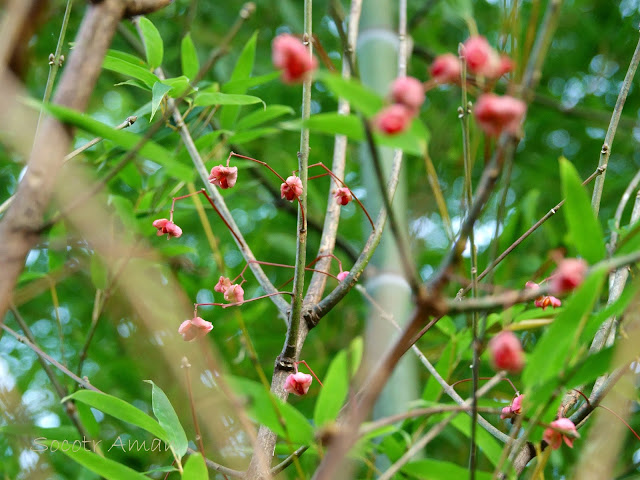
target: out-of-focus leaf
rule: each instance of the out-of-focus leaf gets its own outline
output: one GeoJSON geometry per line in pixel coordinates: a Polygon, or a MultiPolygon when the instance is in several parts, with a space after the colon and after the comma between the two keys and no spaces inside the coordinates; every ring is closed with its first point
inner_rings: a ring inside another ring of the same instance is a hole
{"type": "MultiPolygon", "coordinates": [[[[249,80],[254,65],[258,32],[256,31],[247,42],[243,48],[237,61],[231,76],[230,82],[249,80]]],[[[225,129],[231,129],[237,117],[239,110],[238,104],[227,104],[228,106],[222,108],[220,115],[220,119],[221,127],[225,129]]],[[[237,87],[232,91],[228,91],[228,93],[239,94],[244,94],[249,87],[237,87]]]]}
{"type": "Polygon", "coordinates": [[[200,453],[195,453],[190,455],[184,467],[182,478],[184,480],[208,480],[209,478],[207,467],[205,463],[204,459],[200,453]]]}
{"type": "Polygon", "coordinates": [[[96,289],[105,289],[107,285],[108,276],[108,272],[104,262],[100,259],[98,255],[94,253],[91,257],[90,266],[91,279],[93,284],[96,289]]]}
{"type": "Polygon", "coordinates": [[[255,127],[267,122],[288,114],[295,114],[294,110],[290,107],[285,105],[270,105],[262,110],[257,110],[246,115],[237,122],[234,129],[237,131],[247,130],[255,127]]]}
{"type": "MultiPolygon", "coordinates": [[[[504,445],[498,442],[492,435],[482,428],[476,428],[476,443],[480,450],[484,453],[491,463],[495,466],[499,464],[503,448],[504,445]]],[[[459,431],[469,438],[471,433],[470,418],[467,414],[460,413],[451,421],[451,425],[459,431]]]]}
{"type": "Polygon", "coordinates": [[[139,18],[139,23],[142,33],[147,61],[152,68],[154,69],[158,67],[162,64],[164,50],[162,37],[157,29],[149,19],[143,16],[139,18]]]}
{"type": "Polygon", "coordinates": [[[586,384],[593,381],[600,376],[609,371],[610,364],[613,357],[614,348],[607,348],[587,357],[585,361],[582,364],[578,366],[575,372],[571,377],[568,386],[577,386],[586,384]]]}
{"type": "Polygon", "coordinates": [[[195,78],[200,67],[196,49],[189,32],[183,38],[181,44],[181,59],[182,73],[191,80],[195,78]]]}
{"type": "Polygon", "coordinates": [[[344,78],[338,74],[321,73],[318,78],[337,96],[349,101],[353,108],[363,113],[368,117],[377,113],[382,107],[384,103],[382,98],[376,93],[356,80],[344,78]]]}
{"type": "Polygon", "coordinates": [[[568,302],[564,310],[549,327],[538,342],[532,354],[528,357],[527,364],[522,375],[523,380],[529,390],[551,378],[556,376],[566,368],[569,354],[571,347],[576,345],[584,326],[603,285],[606,271],[599,270],[592,273],[568,302]]]}
{"type": "Polygon", "coordinates": [[[144,380],[148,383],[152,385],[152,405],[153,411],[160,425],[167,433],[169,443],[178,458],[182,458],[188,450],[188,441],[186,435],[177,415],[165,393],[156,385],[150,380],[144,380]]]}
{"type": "Polygon", "coordinates": [[[249,142],[259,138],[268,136],[273,135],[279,133],[279,130],[275,128],[261,128],[253,130],[235,133],[229,137],[229,143],[236,144],[241,144],[249,142]]]}
{"type": "MultiPolygon", "coordinates": [[[[355,115],[342,115],[335,113],[320,114],[313,115],[304,123],[310,130],[332,135],[341,134],[346,136],[353,140],[362,141],[365,139],[364,131],[361,120],[355,115]]],[[[408,131],[395,135],[385,135],[374,133],[374,139],[377,145],[403,149],[402,150],[406,153],[417,155],[422,155],[426,150],[428,139],[428,135],[425,127],[421,123],[419,119],[415,119],[408,131]]],[[[296,130],[300,128],[301,122],[295,121],[282,125],[287,129],[296,130]]]]}
{"type": "Polygon", "coordinates": [[[593,213],[588,195],[574,166],[563,156],[560,160],[560,170],[565,201],[564,212],[568,230],[573,244],[580,255],[589,263],[595,263],[604,258],[606,253],[602,230],[598,221],[593,213]]]}
{"type": "Polygon", "coordinates": [[[347,352],[343,350],[336,355],[330,364],[321,389],[316,402],[314,413],[314,421],[317,427],[321,427],[327,423],[336,419],[347,395],[349,388],[349,381],[350,377],[347,362],[347,352]]]}
{"type": "MultiPolygon", "coordinates": [[[[115,461],[98,455],[81,447],[76,449],[72,448],[57,450],[89,470],[108,480],[149,480],[146,476],[131,469],[115,461]]],[[[46,443],[51,447],[51,442],[46,443]]]]}
{"type": "MultiPolygon", "coordinates": [[[[447,480],[467,478],[470,475],[468,469],[453,463],[428,459],[424,459],[408,463],[400,471],[422,480],[447,480]]],[[[475,475],[476,480],[492,480],[492,473],[476,470],[475,475]]]]}
{"type": "Polygon", "coordinates": [[[238,394],[249,396],[247,408],[251,416],[260,423],[266,426],[282,438],[287,438],[292,442],[298,444],[308,444],[313,443],[314,434],[312,426],[302,414],[290,404],[283,402],[274,396],[259,383],[247,379],[236,377],[229,377],[228,381],[238,394]],[[286,426],[286,433],[282,427],[279,420],[281,416],[286,426]],[[275,411],[274,404],[276,404],[280,415],[275,411]]]}
{"type": "Polygon", "coordinates": [[[153,86],[152,91],[152,100],[151,105],[152,107],[150,120],[153,120],[153,118],[162,101],[166,95],[166,94],[173,88],[160,82],[156,82],[153,86]]]}
{"type": "Polygon", "coordinates": [[[271,81],[279,77],[281,73],[277,72],[271,72],[273,73],[253,77],[230,81],[221,86],[221,91],[225,93],[242,93],[253,87],[262,85],[271,81]]]}

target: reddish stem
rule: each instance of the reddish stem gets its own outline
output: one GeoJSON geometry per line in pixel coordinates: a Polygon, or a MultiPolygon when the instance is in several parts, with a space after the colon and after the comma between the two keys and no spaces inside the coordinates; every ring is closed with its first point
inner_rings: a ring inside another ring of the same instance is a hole
{"type": "Polygon", "coordinates": [[[301,363],[304,364],[316,380],[317,380],[321,387],[323,387],[323,385],[315,373],[311,368],[306,362],[305,360],[302,360],[295,362],[296,368],[297,366],[297,365],[301,363]]]}
{"type": "MultiPolygon", "coordinates": [[[[349,190],[354,199],[363,211],[365,214],[371,225],[373,230],[375,231],[374,223],[365,207],[350,188],[338,177],[327,167],[321,162],[310,165],[308,168],[309,169],[313,167],[320,167],[326,170],[327,174],[331,176],[334,180],[349,190]]],[[[311,178],[319,178],[320,176],[316,177],[311,178]]]]}
{"type": "Polygon", "coordinates": [[[279,174],[269,165],[265,162],[258,160],[254,158],[238,154],[232,151],[229,156],[227,160],[227,167],[229,164],[229,160],[231,156],[232,156],[252,161],[261,165],[262,165],[267,168],[275,175],[284,183],[285,179],[279,174]]]}
{"type": "MultiPolygon", "coordinates": [[[[619,415],[611,409],[603,405],[598,405],[596,406],[604,409],[612,414],[622,422],[633,434],[640,442],[640,437],[630,425],[619,415]]],[[[584,393],[577,389],[572,389],[581,395],[585,400],[587,404],[591,407],[590,401],[584,393]]]]}
{"type": "Polygon", "coordinates": [[[241,246],[243,243],[238,236],[234,231],[215,205],[213,201],[204,189],[182,196],[172,198],[172,204],[170,212],[170,221],[173,222],[173,216],[175,204],[176,201],[193,196],[199,194],[203,194],[228,229],[238,242],[241,246]]]}
{"type": "MultiPolygon", "coordinates": [[[[462,383],[472,381],[471,377],[467,379],[465,379],[459,380],[450,385],[452,388],[456,385],[462,383]]],[[[507,381],[512,387],[514,390],[516,394],[520,394],[518,390],[509,378],[504,378],[503,381],[507,381]]],[[[490,380],[494,377],[478,377],[479,380],[490,380]]]]}

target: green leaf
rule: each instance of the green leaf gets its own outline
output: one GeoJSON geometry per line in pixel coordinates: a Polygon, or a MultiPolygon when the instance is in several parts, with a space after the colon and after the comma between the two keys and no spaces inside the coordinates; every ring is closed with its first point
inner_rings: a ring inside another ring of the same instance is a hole
{"type": "Polygon", "coordinates": [[[597,270],[590,275],[579,289],[568,302],[564,310],[553,322],[537,343],[534,351],[528,358],[526,367],[522,375],[523,381],[529,390],[551,378],[555,377],[567,367],[569,360],[568,356],[572,347],[576,347],[582,330],[603,285],[606,272],[602,270],[597,270]]]}
{"type": "Polygon", "coordinates": [[[377,113],[383,107],[384,101],[377,93],[355,80],[342,78],[339,74],[320,73],[319,78],[335,95],[348,101],[353,108],[363,113],[367,116],[371,116],[377,113]]]}
{"type": "Polygon", "coordinates": [[[171,88],[168,95],[173,98],[176,98],[186,93],[186,91],[191,89],[190,81],[186,76],[182,75],[182,76],[167,79],[162,81],[163,83],[171,88]]]}
{"type": "Polygon", "coordinates": [[[284,105],[270,105],[261,110],[256,110],[245,116],[236,123],[235,128],[236,131],[247,130],[267,122],[288,114],[294,114],[295,112],[291,107],[284,105]]]}
{"type": "Polygon", "coordinates": [[[109,57],[116,58],[141,67],[148,71],[150,67],[144,60],[137,56],[129,53],[110,49],[106,52],[109,57]]]}
{"type": "Polygon", "coordinates": [[[587,357],[585,361],[576,369],[575,373],[571,376],[570,381],[568,386],[577,386],[587,384],[591,382],[608,371],[613,357],[614,348],[607,348],[587,357]]]}
{"type": "Polygon", "coordinates": [[[360,366],[363,357],[364,345],[364,341],[362,336],[358,336],[351,341],[349,348],[349,354],[348,361],[350,362],[351,372],[351,376],[355,376],[360,366]]]}
{"type": "Polygon", "coordinates": [[[87,404],[92,407],[116,418],[122,421],[136,426],[145,430],[163,441],[168,442],[169,436],[157,421],[137,408],[122,400],[116,397],[106,394],[89,390],[79,390],[62,400],[65,401],[70,399],[87,404]]]}
{"type": "Polygon", "coordinates": [[[331,362],[319,393],[314,412],[314,420],[316,427],[320,427],[336,419],[347,396],[349,388],[349,373],[346,350],[338,353],[331,362]]]}
{"type": "MultiPolygon", "coordinates": [[[[96,120],[85,114],[58,105],[42,103],[28,98],[24,103],[38,109],[42,108],[62,121],[77,127],[95,135],[112,141],[126,149],[131,149],[142,140],[142,136],[129,131],[117,130],[96,120]]],[[[153,161],[166,168],[167,173],[182,181],[188,182],[192,180],[194,173],[191,167],[176,162],[172,153],[152,141],[147,141],[139,151],[140,155],[153,161]]]]}
{"type": "Polygon", "coordinates": [[[139,24],[143,37],[147,61],[153,69],[157,68],[162,64],[163,56],[163,41],[159,32],[150,20],[145,17],[139,17],[139,24]]]}
{"type": "Polygon", "coordinates": [[[104,69],[116,72],[133,78],[141,81],[150,88],[159,80],[152,72],[138,65],[129,62],[125,60],[107,55],[104,60],[103,65],[104,69]]]}
{"type": "Polygon", "coordinates": [[[298,444],[313,444],[314,436],[313,428],[302,413],[289,404],[272,395],[261,383],[238,377],[228,377],[229,384],[240,394],[248,397],[247,407],[249,414],[261,424],[266,426],[282,438],[287,438],[292,442],[298,444]],[[286,433],[279,420],[279,416],[274,407],[274,402],[286,426],[286,433]]]}
{"type": "MultiPolygon", "coordinates": [[[[66,248],[58,249],[48,248],[48,257],[49,271],[51,272],[63,266],[67,255],[66,248]]],[[[62,245],[66,245],[67,237],[66,227],[64,222],[58,222],[53,226],[48,235],[50,244],[52,245],[59,243],[62,245]]]]}
{"type": "Polygon", "coordinates": [[[173,88],[160,82],[156,82],[153,87],[152,92],[151,114],[150,121],[154,119],[153,118],[162,101],[166,95],[166,94],[173,88]]]}
{"type": "Polygon", "coordinates": [[[160,82],[156,82],[153,87],[152,92],[152,99],[151,108],[152,106],[150,121],[154,119],[153,118],[162,101],[166,95],[166,94],[173,88],[160,82]]]}
{"type": "Polygon", "coordinates": [[[182,476],[182,480],[208,480],[209,478],[207,467],[205,463],[204,459],[200,453],[193,453],[189,458],[186,463],[182,476]]]}
{"type": "Polygon", "coordinates": [[[57,440],[62,441],[66,440],[71,441],[81,438],[76,427],[68,426],[63,426],[52,428],[44,428],[33,425],[19,424],[8,425],[0,426],[0,433],[7,435],[29,437],[35,450],[45,449],[39,445],[44,440],[57,440]]]}
{"type": "Polygon", "coordinates": [[[195,97],[194,104],[196,106],[227,105],[247,105],[259,103],[263,103],[265,110],[267,105],[259,98],[254,96],[235,94],[227,94],[219,92],[212,92],[208,93],[200,93],[195,97]]]}
{"type": "Polygon", "coordinates": [[[605,257],[606,251],[601,226],[593,213],[588,195],[574,166],[566,158],[560,157],[560,171],[562,179],[562,185],[565,202],[564,210],[567,227],[573,244],[580,255],[588,262],[592,264],[597,262],[605,257]]]}
{"type": "Polygon", "coordinates": [[[262,85],[276,79],[280,76],[280,72],[271,72],[273,73],[253,77],[230,81],[221,86],[221,91],[225,93],[244,93],[250,88],[262,85]]]}
{"type": "MultiPolygon", "coordinates": [[[[412,475],[421,480],[440,480],[463,479],[469,476],[468,469],[453,463],[428,459],[424,459],[408,463],[400,470],[407,474],[412,475]]],[[[475,477],[478,480],[492,480],[492,473],[476,470],[475,477]]]]}
{"type": "MultiPolygon", "coordinates": [[[[231,82],[239,81],[243,81],[250,78],[253,69],[255,58],[258,31],[256,31],[246,43],[236,63],[230,79],[231,82]]],[[[230,105],[222,109],[220,116],[221,127],[225,129],[231,129],[237,117],[239,110],[238,106],[230,105]]],[[[248,87],[240,88],[228,93],[244,94],[248,87]]]]}
{"type": "Polygon", "coordinates": [[[171,446],[178,458],[182,458],[188,450],[188,441],[186,435],[177,415],[165,393],[149,379],[144,381],[152,385],[152,405],[153,411],[160,425],[166,432],[171,446]]]}
{"type": "MultiPolygon", "coordinates": [[[[361,120],[355,115],[341,115],[337,113],[326,113],[312,116],[304,123],[310,130],[331,135],[339,134],[344,135],[355,141],[364,141],[365,137],[361,120]]],[[[378,146],[385,146],[402,149],[405,153],[417,155],[423,155],[427,148],[428,134],[426,129],[419,119],[416,118],[409,129],[401,134],[393,135],[383,135],[374,133],[374,140],[378,146]]],[[[299,130],[302,123],[298,121],[283,123],[283,128],[294,130],[299,130]]]]}
{"type": "MultiPolygon", "coordinates": [[[[131,469],[119,463],[104,457],[98,455],[81,447],[77,448],[71,448],[56,450],[63,453],[72,460],[93,472],[108,480],[149,480],[146,476],[131,469]]],[[[51,448],[51,442],[42,442],[47,444],[51,448]]]]}
{"type": "Polygon", "coordinates": [[[196,49],[189,32],[183,38],[181,44],[181,57],[182,73],[191,80],[196,77],[200,67],[196,49]]]}
{"type": "Polygon", "coordinates": [[[238,144],[238,145],[252,141],[259,138],[268,136],[273,135],[279,133],[279,130],[275,128],[262,128],[258,129],[235,133],[229,137],[228,142],[231,144],[238,144]]]}
{"type": "Polygon", "coordinates": [[[90,265],[90,269],[91,279],[93,284],[96,289],[105,289],[107,285],[108,277],[108,272],[104,262],[100,259],[98,255],[94,253],[91,257],[90,265]]]}
{"type": "MultiPolygon", "coordinates": [[[[479,448],[486,456],[493,466],[497,466],[500,461],[504,445],[499,442],[488,432],[482,428],[476,428],[476,442],[479,448]]],[[[455,416],[451,423],[452,426],[469,438],[471,434],[471,420],[469,416],[461,413],[455,416]]]]}

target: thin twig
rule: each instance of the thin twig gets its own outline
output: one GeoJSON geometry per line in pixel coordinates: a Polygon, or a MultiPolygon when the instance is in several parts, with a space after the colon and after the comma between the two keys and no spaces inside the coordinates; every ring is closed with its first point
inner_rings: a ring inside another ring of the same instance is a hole
{"type": "MultiPolygon", "coordinates": [[[[42,367],[59,397],[61,400],[68,396],[68,391],[65,385],[61,383],[47,362],[42,356],[38,355],[38,359],[42,367]]],[[[76,408],[72,400],[67,400],[64,403],[66,413],[82,438],[84,440],[90,438],[79,416],[76,408]]],[[[14,316],[18,324],[30,342],[34,345],[36,344],[35,338],[29,327],[20,314],[15,306],[11,304],[10,309],[14,316]]]]}
{"type": "Polygon", "coordinates": [[[0,327],[10,334],[20,342],[24,344],[36,353],[41,358],[52,364],[63,373],[72,379],[84,388],[101,393],[103,393],[91,384],[88,380],[80,378],[57,361],[43,351],[26,337],[19,334],[10,328],[3,324],[0,327]]]}
{"type": "MultiPolygon", "coordinates": [[[[399,459],[382,475],[377,480],[389,480],[407,463],[444,429],[455,417],[462,409],[457,410],[434,426],[421,438],[413,444],[403,456],[399,459]]],[[[477,395],[482,396],[497,384],[504,376],[506,372],[500,372],[490,381],[477,391],[477,395]]],[[[468,408],[471,404],[473,399],[468,399],[463,404],[468,408]]]]}
{"type": "MultiPolygon", "coordinates": [[[[600,154],[598,167],[602,167],[607,164],[610,156],[613,142],[621,114],[638,65],[640,62],[640,39],[639,39],[623,82],[613,111],[611,119],[600,154]]],[[[596,179],[592,196],[592,208],[596,216],[598,216],[606,171],[603,175],[596,179]]]]}

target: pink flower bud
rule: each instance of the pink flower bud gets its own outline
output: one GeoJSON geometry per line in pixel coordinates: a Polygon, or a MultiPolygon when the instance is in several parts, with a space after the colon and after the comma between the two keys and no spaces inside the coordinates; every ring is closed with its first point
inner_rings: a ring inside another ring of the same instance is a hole
{"type": "Polygon", "coordinates": [[[501,60],[498,54],[489,44],[485,37],[481,36],[472,36],[463,44],[462,54],[469,70],[471,73],[492,78],[497,78],[497,75],[501,68],[501,60]]]}
{"type": "Polygon", "coordinates": [[[345,187],[341,187],[334,192],[334,197],[339,205],[345,206],[352,201],[353,197],[350,190],[345,187]]]}
{"type": "Polygon", "coordinates": [[[214,290],[215,291],[220,293],[224,293],[230,286],[231,288],[231,283],[230,279],[226,277],[220,276],[217,284],[215,285],[214,290]]]}
{"type": "Polygon", "coordinates": [[[285,392],[294,394],[300,396],[306,395],[308,391],[313,379],[312,375],[301,373],[303,372],[297,372],[297,373],[288,375],[285,381],[284,388],[283,386],[285,392]]]}
{"type": "Polygon", "coordinates": [[[181,228],[172,222],[166,219],[158,219],[153,222],[153,226],[158,229],[157,234],[159,237],[165,234],[169,235],[166,237],[169,239],[172,237],[179,238],[183,233],[181,228]]]}
{"type": "Polygon", "coordinates": [[[393,135],[403,132],[408,126],[413,115],[411,111],[406,106],[399,104],[395,104],[387,107],[380,111],[376,116],[374,122],[377,129],[378,130],[388,135],[393,135]]]}
{"type": "Polygon", "coordinates": [[[237,180],[238,171],[237,167],[226,167],[222,165],[219,165],[212,168],[209,178],[209,182],[223,189],[232,188],[235,184],[237,180]]]}
{"type": "Polygon", "coordinates": [[[569,418],[560,418],[550,423],[550,426],[562,431],[558,431],[551,428],[544,429],[543,440],[549,445],[551,449],[559,449],[563,440],[571,449],[573,446],[573,442],[574,438],[580,438],[575,425],[569,418]]]}
{"type": "Polygon", "coordinates": [[[391,95],[393,102],[403,105],[415,114],[417,114],[425,99],[424,87],[420,81],[412,77],[399,77],[394,80],[391,89],[391,95]]]}
{"type": "Polygon", "coordinates": [[[511,418],[517,415],[521,414],[522,408],[522,400],[525,395],[518,395],[512,402],[508,407],[504,407],[501,414],[500,418],[502,419],[511,418]]]}
{"type": "Polygon", "coordinates": [[[349,274],[351,272],[347,271],[342,271],[337,275],[337,279],[341,282],[344,281],[349,274]]]}
{"type": "Polygon", "coordinates": [[[569,259],[564,259],[559,263],[557,268],[551,278],[551,289],[553,293],[560,294],[574,290],[576,288],[583,282],[587,272],[588,266],[584,260],[580,259],[571,258],[569,259]]]}
{"type": "Polygon", "coordinates": [[[294,175],[287,177],[284,183],[281,184],[281,198],[286,198],[286,200],[291,201],[298,198],[302,193],[302,183],[300,178],[294,175]]]}
{"type": "Polygon", "coordinates": [[[490,93],[481,95],[475,106],[474,113],[480,127],[484,132],[491,136],[498,137],[504,130],[512,134],[517,134],[523,117],[526,111],[526,104],[522,101],[509,96],[500,96],[490,93]]]}
{"type": "Polygon", "coordinates": [[[212,323],[204,320],[200,317],[195,317],[190,320],[186,320],[179,326],[178,333],[182,335],[185,341],[192,341],[198,338],[202,337],[211,331],[213,327],[212,323]]]}
{"type": "Polygon", "coordinates": [[[490,340],[488,346],[490,353],[492,365],[497,370],[506,370],[512,373],[516,373],[522,370],[524,366],[524,354],[519,340],[516,335],[509,331],[502,331],[490,340]]]}
{"type": "Polygon", "coordinates": [[[289,84],[298,83],[304,81],[308,73],[314,70],[317,66],[317,61],[310,53],[306,46],[297,38],[289,34],[281,34],[274,39],[272,45],[272,61],[275,67],[282,70],[282,81],[289,84]]]}
{"type": "Polygon", "coordinates": [[[224,299],[231,303],[239,303],[244,302],[244,291],[239,284],[233,284],[226,289],[224,293],[224,299]]]}
{"type": "Polygon", "coordinates": [[[451,83],[459,83],[461,75],[461,63],[459,58],[455,54],[449,53],[437,56],[430,68],[430,73],[433,79],[438,83],[444,84],[451,83]]]}

